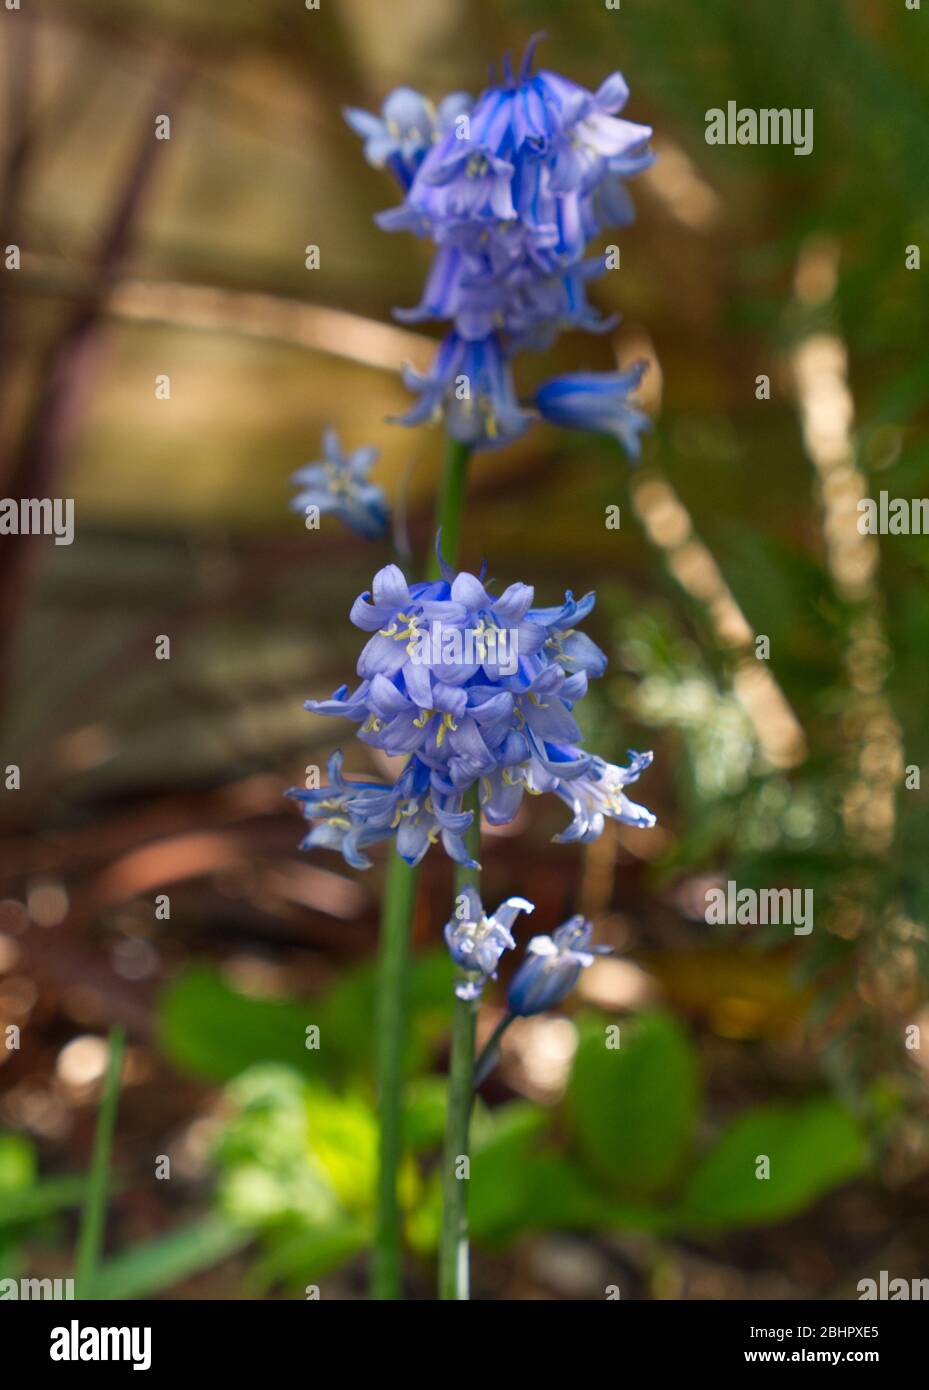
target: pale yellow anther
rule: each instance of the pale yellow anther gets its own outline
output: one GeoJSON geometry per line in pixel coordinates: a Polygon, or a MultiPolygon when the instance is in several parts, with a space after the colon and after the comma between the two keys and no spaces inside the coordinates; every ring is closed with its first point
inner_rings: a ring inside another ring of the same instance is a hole
{"type": "Polygon", "coordinates": [[[442,722],[437,732],[436,743],[437,747],[441,747],[448,730],[456,731],[457,727],[452,717],[449,713],[445,713],[442,718],[442,722]]]}

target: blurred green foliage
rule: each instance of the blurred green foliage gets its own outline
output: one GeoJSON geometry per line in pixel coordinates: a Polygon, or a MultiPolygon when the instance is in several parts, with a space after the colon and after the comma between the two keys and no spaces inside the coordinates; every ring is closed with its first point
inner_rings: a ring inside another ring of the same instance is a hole
{"type": "MultiPolygon", "coordinates": [[[[840,1103],[825,1097],[743,1110],[711,1141],[702,1133],[699,1056],[690,1035],[671,1014],[655,1011],[621,1023],[599,1014],[584,1013],[564,1104],[558,1110],[519,1100],[489,1109],[476,1101],[468,1215],[474,1240],[499,1250],[532,1230],[641,1231],[660,1237],[770,1223],[801,1212],[820,1196],[870,1168],[869,1146],[858,1121],[840,1103]],[[758,1179],[761,1156],[770,1159],[770,1175],[758,1179]]],[[[253,1291],[312,1283],[369,1247],[374,1213],[377,1132],[369,1072],[371,1038],[356,1004],[368,978],[367,968],[349,974],[315,1006],[247,999],[205,968],[196,968],[166,991],[159,1011],[165,1044],[183,1070],[212,1081],[245,1067],[225,1088],[225,1116],[214,1152],[218,1231],[251,1232],[261,1243],[251,1274],[253,1291]],[[321,1020],[320,1048],[303,1049],[305,1019],[321,1020]],[[354,1033],[364,1044],[348,1067],[345,1039],[354,1033]],[[280,1023],[271,1065],[268,1020],[280,1023]]],[[[428,1072],[429,1052],[423,1049],[411,1077],[408,1096],[407,1151],[401,1182],[409,1245],[423,1257],[435,1252],[440,1218],[440,1186],[436,1169],[444,1119],[445,1083],[428,1072]]],[[[423,982],[450,983],[439,953],[418,959],[414,1034],[422,1041],[436,997],[423,982]]]]}
{"type": "Polygon", "coordinates": [[[43,1179],[39,1177],[35,1145],[19,1134],[0,1133],[0,1277],[17,1277],[20,1265],[19,1245],[27,1238],[40,1238],[54,1228],[54,1220],[59,1214],[79,1205],[83,1198],[86,1184],[82,1176],[43,1179]]]}

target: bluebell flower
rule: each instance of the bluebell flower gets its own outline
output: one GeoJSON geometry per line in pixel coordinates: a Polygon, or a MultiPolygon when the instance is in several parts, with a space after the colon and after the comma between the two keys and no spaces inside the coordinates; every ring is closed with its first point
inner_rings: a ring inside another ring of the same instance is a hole
{"type": "Polygon", "coordinates": [[[626,371],[611,373],[569,373],[550,379],[536,392],[535,403],[545,419],[564,428],[586,430],[610,434],[620,442],[629,456],[638,459],[640,452],[640,434],[652,424],[647,414],[629,403],[629,396],[638,387],[648,363],[640,360],[626,371]]]}
{"type": "Polygon", "coordinates": [[[332,788],[294,794],[318,825],[304,843],[337,848],[357,867],[366,847],[382,839],[394,839],[398,853],[414,864],[438,841],[456,862],[470,862],[463,835],[472,817],[462,809],[464,794],[477,784],[482,812],[494,826],[512,822],[525,794],[554,793],[571,808],[574,819],[558,839],[587,842],[601,833],[608,818],[639,826],[655,824],[651,813],[629,800],[624,790],[651,762],[651,754],[632,754],[629,767],[616,767],[584,750],[574,710],[586,693],[589,677],[603,674],[605,655],[577,629],[593,607],[593,594],[549,608],[533,608],[533,587],[517,582],[495,595],[483,574],[456,573],[443,563],[441,579],[409,583],[397,565],[384,566],[352,606],[351,621],[369,636],[356,664],[360,681],[353,690],[344,684],[327,700],[305,702],[318,715],[346,717],[357,725],[359,740],[389,755],[409,759],[394,786],[343,783],[338,762],[332,788]]]}
{"type": "Polygon", "coordinates": [[[595,595],[591,592],[576,602],[569,590],[563,605],[551,608],[532,610],[527,613],[527,619],[546,628],[545,651],[567,673],[582,671],[589,677],[599,678],[604,674],[607,664],[606,654],[584,633],[578,630],[575,625],[587,617],[594,607],[595,595]]]}
{"type": "Polygon", "coordinates": [[[401,424],[412,425],[428,421],[442,424],[451,436],[473,448],[492,448],[504,445],[519,437],[526,429],[531,417],[519,405],[515,395],[511,367],[496,335],[470,342],[452,331],[443,340],[431,369],[423,375],[407,365],[403,374],[406,386],[420,397],[418,403],[398,419],[401,424]]]}
{"type": "Polygon", "coordinates": [[[534,795],[553,793],[571,809],[573,817],[567,828],[554,837],[557,843],[590,843],[602,835],[607,819],[639,828],[652,828],[657,823],[653,813],[629,799],[624,790],[651,764],[653,753],[630,753],[630,765],[624,768],[584,752],[580,747],[549,742],[532,741],[528,756],[505,764],[501,762],[495,770],[483,776],[481,802],[483,813],[490,824],[509,824],[518,812],[524,793],[534,795]]]}
{"type": "Polygon", "coordinates": [[[520,897],[507,898],[490,917],[485,913],[479,894],[469,885],[461,895],[455,911],[444,928],[445,940],[453,960],[468,976],[456,984],[455,991],[459,998],[470,1001],[479,997],[488,979],[495,979],[499,961],[505,950],[516,949],[511,928],[520,912],[532,913],[535,905],[520,897]]]}
{"type": "Polygon", "coordinates": [[[515,355],[524,350],[543,351],[552,346],[561,332],[570,329],[596,334],[608,333],[618,324],[619,315],[604,316],[587,299],[586,284],[605,273],[605,259],[601,257],[585,261],[576,266],[554,273],[513,274],[510,278],[510,290],[503,308],[498,309],[498,321],[505,323],[510,353],[515,355]]]}
{"type": "Polygon", "coordinates": [[[651,763],[654,755],[650,752],[639,753],[629,750],[630,763],[627,767],[611,764],[596,755],[591,757],[587,768],[571,780],[561,779],[555,793],[574,811],[570,827],[554,838],[561,843],[579,842],[588,843],[600,837],[607,819],[613,820],[639,828],[653,828],[657,820],[652,813],[626,796],[624,788],[636,780],[651,763]]]}
{"type": "Polygon", "coordinates": [[[530,259],[519,245],[520,233],[516,231],[495,237],[470,229],[437,250],[418,305],[410,309],[395,309],[394,316],[402,322],[415,323],[430,319],[453,320],[455,334],[469,342],[480,342],[496,335],[498,348],[507,360],[526,350],[543,351],[551,345],[562,331],[572,329],[597,334],[611,330],[619,320],[617,315],[603,317],[587,298],[587,284],[607,273],[605,256],[593,257],[565,267],[555,255],[530,259]]]}
{"type": "Polygon", "coordinates": [[[504,83],[486,89],[469,114],[466,131],[451,129],[427,154],[408,193],[408,206],[440,232],[459,222],[507,223],[516,220],[532,234],[531,245],[546,249],[557,243],[564,255],[577,257],[583,250],[581,202],[610,171],[610,162],[642,153],[651,135],[650,128],[617,118],[616,114],[629,94],[621,75],[615,74],[594,94],[554,72],[531,73],[531,49],[516,80],[506,73],[504,83]]]}
{"type": "Polygon", "coordinates": [[[346,108],[343,113],[347,122],[355,132],[363,138],[365,157],[375,167],[388,166],[404,191],[408,188],[425,155],[435,141],[453,127],[457,117],[471,108],[472,100],[467,93],[454,93],[444,99],[437,108],[424,96],[409,88],[399,87],[385,99],[380,118],[358,108],[346,108]]]}
{"type": "Polygon", "coordinates": [[[479,864],[470,856],[463,837],[474,816],[462,809],[462,797],[417,758],[411,758],[394,785],[343,779],[341,751],[332,754],[327,765],[329,784],[318,789],[292,788],[285,794],[302,804],[304,817],[316,823],[300,844],[301,849],[327,848],[340,851],[349,866],[363,870],[372,866],[364,851],[375,843],[392,839],[399,855],[412,865],[419,863],[431,845],[441,842],[448,856],[465,867],[478,868],[479,864]]]}
{"type": "Polygon", "coordinates": [[[370,794],[352,809],[354,816],[365,824],[369,835],[379,828],[394,839],[397,853],[410,865],[418,864],[432,845],[440,843],[451,860],[466,867],[479,868],[479,863],[470,856],[463,835],[472,822],[473,814],[462,809],[462,795],[448,785],[417,757],[409,760],[395,785],[379,794],[370,794]]]}
{"type": "MultiPolygon", "coordinates": [[[[545,350],[564,329],[605,332],[617,319],[603,318],[587,299],[587,284],[606,270],[603,256],[587,258],[587,245],[609,226],[629,224],[633,215],[624,180],[648,167],[650,128],[619,117],[629,94],[623,77],[613,73],[595,93],[552,71],[532,72],[533,40],[517,76],[504,64],[503,80],[484,91],[468,112],[458,109],[443,131],[434,124],[429,142],[423,143],[428,118],[421,97],[405,92],[389,131],[376,118],[352,116],[352,124],[366,137],[371,157],[402,160],[405,201],[376,219],[385,230],[404,230],[432,240],[437,251],[419,305],[395,312],[403,321],[444,320],[452,325],[428,373],[406,372],[406,383],[421,399],[398,421],[410,425],[441,418],[451,435],[475,449],[495,448],[522,435],[529,419],[518,403],[512,377],[512,360],[524,350],[545,350]],[[397,143],[401,131],[412,132],[408,146],[397,143]],[[471,384],[469,394],[462,400],[461,379],[471,384]]],[[[617,433],[624,445],[637,440],[634,432],[617,433]]],[[[583,411],[576,417],[579,428],[589,427],[583,411]]]]}
{"type": "Polygon", "coordinates": [[[384,784],[345,779],[342,774],[343,758],[341,751],[335,751],[327,762],[328,785],[317,789],[291,788],[285,795],[301,803],[305,818],[316,823],[300,844],[300,849],[326,848],[339,850],[350,867],[368,868],[372,863],[362,851],[366,846],[384,838],[381,828],[367,824],[363,815],[352,818],[350,807],[361,805],[367,796],[384,794],[384,784]]]}
{"type": "Polygon", "coordinates": [[[507,1003],[510,1014],[517,1017],[534,1015],[554,1007],[574,988],[582,970],[593,964],[597,955],[609,954],[611,948],[604,946],[589,946],[593,925],[579,914],[555,930],[553,934],[533,937],[527,945],[525,958],[510,981],[507,993],[507,1003]]]}
{"type": "Polygon", "coordinates": [[[513,698],[509,692],[488,687],[468,690],[440,684],[433,685],[427,706],[409,698],[384,676],[373,677],[368,700],[369,714],[358,735],[362,740],[393,755],[415,752],[426,765],[446,774],[452,787],[466,788],[496,765],[494,749],[495,735],[512,720],[513,698]]]}
{"type": "Polygon", "coordinates": [[[327,427],[323,435],[323,459],[306,465],[296,472],[290,481],[300,489],[290,503],[291,510],[306,514],[311,506],[317,507],[320,514],[333,514],[356,533],[368,538],[376,538],[386,533],[389,517],[389,510],[383,492],[367,478],[380,452],[371,446],[364,446],[347,454],[342,449],[335,428],[327,427]]]}

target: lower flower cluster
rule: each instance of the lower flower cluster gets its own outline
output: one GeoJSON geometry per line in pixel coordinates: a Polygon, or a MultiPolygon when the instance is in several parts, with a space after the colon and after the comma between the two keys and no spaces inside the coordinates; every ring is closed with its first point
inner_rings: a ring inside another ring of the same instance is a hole
{"type": "Polygon", "coordinates": [[[569,806],[573,818],[556,840],[589,842],[600,835],[608,818],[644,828],[655,824],[655,816],[629,799],[624,791],[652,761],[652,753],[631,753],[627,767],[611,764],[584,749],[573,709],[586,692],[589,677],[603,675],[607,657],[576,625],[593,609],[592,593],[577,602],[569,592],[560,607],[534,608],[534,589],[520,582],[493,596],[481,576],[444,569],[442,579],[409,584],[398,567],[391,564],[376,573],[371,590],[355,600],[352,623],[371,634],[358,660],[359,683],[353,691],[344,685],[328,700],[306,702],[312,712],[346,717],[358,724],[358,738],[390,755],[406,755],[407,762],[394,785],[345,779],[341,752],[329,759],[327,787],[290,790],[312,825],[301,846],[337,848],[352,867],[370,867],[365,850],[375,842],[393,838],[398,853],[412,866],[439,840],[455,862],[473,866],[463,837],[473,816],[464,806],[465,793],[477,785],[481,810],[491,825],[512,822],[525,794],[553,793],[569,806]]]}
{"type": "MultiPolygon", "coordinates": [[[[512,1017],[526,1017],[545,1011],[560,1002],[575,986],[582,970],[593,964],[598,955],[612,954],[612,947],[590,944],[593,924],[578,914],[555,930],[552,935],[538,935],[531,938],[525,949],[523,960],[511,979],[507,992],[507,1012],[512,1017]]],[[[535,905],[520,897],[507,898],[492,914],[487,914],[476,889],[469,887],[459,897],[455,911],[445,926],[444,935],[451,958],[463,973],[455,986],[455,993],[465,1002],[479,999],[488,980],[496,979],[498,964],[505,951],[517,949],[512,929],[520,912],[531,914],[535,905]]]]}

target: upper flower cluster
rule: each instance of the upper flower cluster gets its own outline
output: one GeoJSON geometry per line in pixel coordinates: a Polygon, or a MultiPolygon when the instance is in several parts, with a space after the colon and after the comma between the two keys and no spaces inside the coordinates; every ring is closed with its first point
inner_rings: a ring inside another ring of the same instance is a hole
{"type": "Polygon", "coordinates": [[[439,837],[454,860],[471,864],[463,837],[472,815],[461,807],[463,794],[477,783],[484,815],[493,825],[511,822],[525,793],[553,792],[573,810],[572,823],[557,839],[587,841],[601,835],[607,817],[642,826],[654,825],[653,815],[627,798],[624,790],[651,762],[651,754],[632,754],[629,767],[618,767],[584,751],[572,707],[586,693],[588,678],[603,674],[605,654],[576,626],[594,607],[592,593],[577,602],[569,592],[561,606],[535,609],[533,588],[517,582],[495,596],[479,576],[445,570],[442,579],[408,584],[400,569],[392,564],[377,572],[371,590],[354,601],[352,623],[371,634],[358,659],[359,685],[352,691],[344,685],[328,700],[306,702],[311,712],[347,717],[359,725],[359,739],[391,755],[407,755],[408,761],[394,786],[343,781],[339,754],[330,763],[328,788],[291,791],[314,824],[303,845],[340,848],[349,864],[367,867],[366,845],[394,836],[399,854],[414,864],[439,837]]]}
{"type": "MultiPolygon", "coordinates": [[[[532,43],[517,76],[505,62],[502,82],[488,87],[471,108],[461,92],[445,100],[436,113],[419,95],[403,88],[385,101],[382,120],[354,110],[346,114],[354,129],[365,136],[368,158],[392,167],[406,195],[402,204],[377,219],[386,230],[408,230],[434,241],[436,253],[419,306],[397,312],[403,320],[444,319],[452,326],[428,375],[407,373],[407,384],[422,398],[402,420],[411,424],[444,415],[450,433],[473,447],[491,447],[520,435],[531,417],[516,401],[510,361],[519,350],[547,348],[565,327],[599,332],[612,326],[587,300],[586,285],[606,270],[605,257],[586,258],[588,243],[607,228],[628,225],[634,214],[623,180],[650,165],[650,128],[618,117],[629,95],[623,76],[614,73],[593,93],[557,73],[532,71],[532,43]]],[[[613,431],[632,454],[638,450],[637,430],[614,431],[599,394],[595,424],[587,416],[584,374],[572,396],[570,417],[562,399],[558,423],[613,431]]],[[[612,377],[609,383],[618,409],[635,384],[612,377]]],[[[550,394],[540,393],[534,403],[547,416],[550,394]]],[[[636,411],[636,429],[644,428],[647,418],[636,411]]]]}

